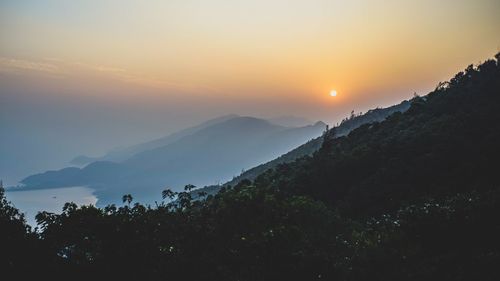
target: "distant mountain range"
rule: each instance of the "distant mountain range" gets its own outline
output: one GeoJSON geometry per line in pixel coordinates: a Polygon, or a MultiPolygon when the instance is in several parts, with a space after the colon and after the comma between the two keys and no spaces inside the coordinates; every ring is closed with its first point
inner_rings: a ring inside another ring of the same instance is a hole
{"type": "Polygon", "coordinates": [[[300,127],[286,127],[264,119],[232,115],[226,115],[156,140],[113,151],[101,157],[96,158],[80,156],[71,161],[78,165],[86,164],[83,168],[71,167],[30,176],[20,181],[26,189],[50,188],[85,185],[94,188],[101,204],[116,202],[123,194],[132,193],[140,200],[147,201],[151,198],[158,198],[159,192],[166,187],[176,190],[187,184],[202,186],[227,181],[242,171],[273,159],[308,141],[321,135],[325,130],[326,124],[322,122],[300,127]]]}
{"type": "MultiPolygon", "coordinates": [[[[381,109],[361,115],[352,114],[337,127],[326,131],[322,136],[267,164],[271,169],[244,174],[238,180],[260,174],[253,181],[241,180],[235,186],[222,188],[216,195],[193,201],[187,192],[177,193],[177,202],[160,201],[156,207],[147,208],[125,195],[123,204],[98,208],[67,203],[61,214],[42,212],[38,214],[39,227],[34,232],[25,224],[23,215],[8,202],[0,187],[0,223],[2,247],[0,258],[4,275],[26,280],[44,276],[78,279],[91,279],[97,276],[113,280],[156,280],[167,276],[174,280],[291,280],[440,280],[500,280],[500,186],[498,182],[498,160],[500,156],[500,54],[478,66],[470,66],[446,82],[441,83],[429,94],[387,109],[381,109]],[[300,154],[306,155],[290,162],[300,154]]],[[[288,130],[259,119],[245,117],[224,121],[180,139],[194,151],[176,143],[138,154],[121,164],[106,162],[92,163],[84,169],[98,178],[103,170],[111,171],[124,165],[133,168],[156,155],[162,164],[167,157],[182,166],[198,153],[198,159],[207,159],[205,153],[215,157],[201,163],[191,161],[192,169],[209,169],[232,156],[221,153],[220,143],[239,157],[243,148],[252,147],[254,154],[261,150],[254,141],[266,139],[288,130]],[[197,144],[208,140],[207,146],[200,148],[197,144]],[[189,154],[183,157],[176,149],[189,154]],[[227,135],[228,131],[244,135],[227,135]]],[[[71,168],[57,173],[71,178],[87,176],[79,169],[71,168]]],[[[175,192],[165,192],[166,197],[175,197],[175,192]]]]}
{"type": "MultiPolygon", "coordinates": [[[[318,137],[284,154],[279,157],[268,162],[257,166],[244,172],[227,183],[227,185],[235,185],[244,179],[253,180],[262,173],[267,170],[275,167],[280,164],[292,162],[301,157],[311,155],[319,149],[323,141],[322,137],[318,137]]],[[[382,121],[395,112],[404,112],[409,109],[411,105],[411,101],[404,101],[400,103],[386,108],[378,108],[370,110],[363,114],[356,115],[352,115],[348,118],[344,119],[339,125],[333,128],[335,132],[335,137],[340,137],[348,135],[353,130],[365,124],[382,121]]]]}
{"type": "Polygon", "coordinates": [[[136,154],[144,151],[161,147],[167,145],[176,141],[195,132],[213,125],[227,120],[239,117],[237,114],[229,114],[209,120],[198,125],[184,129],[161,138],[127,147],[123,148],[119,148],[112,150],[103,156],[99,157],[91,157],[83,155],[76,157],[70,161],[71,164],[81,166],[97,161],[104,161],[121,162],[126,160],[136,154]]]}
{"type": "MultiPolygon", "coordinates": [[[[243,180],[247,179],[252,181],[267,170],[272,169],[281,164],[290,163],[302,157],[311,155],[317,151],[321,146],[323,142],[323,137],[317,137],[282,155],[268,162],[263,163],[243,172],[238,176],[227,182],[221,185],[212,185],[197,189],[192,192],[192,197],[196,199],[198,192],[203,192],[209,195],[217,193],[222,186],[234,186],[243,180]]],[[[405,112],[411,107],[411,101],[405,101],[398,104],[385,108],[378,108],[370,110],[363,114],[355,115],[353,112],[350,117],[346,118],[337,126],[332,129],[335,133],[334,138],[346,136],[353,130],[365,124],[382,121],[395,112],[405,112]]]]}
{"type": "MultiPolygon", "coordinates": [[[[187,184],[192,184],[202,187],[193,193],[203,191],[213,195],[224,185],[234,185],[245,179],[252,180],[265,171],[307,155],[312,155],[322,144],[321,136],[327,125],[320,121],[313,124],[300,127],[288,127],[283,125],[299,124],[307,121],[302,118],[287,116],[267,120],[251,117],[244,117],[232,114],[219,117],[155,140],[111,151],[104,156],[98,157],[79,156],[72,160],[72,164],[85,166],[81,168],[73,167],[31,175],[21,181],[24,189],[52,188],[85,185],[95,189],[100,205],[115,202],[124,194],[132,193],[140,200],[150,202],[158,197],[159,192],[167,187],[177,191],[187,184]]],[[[345,136],[354,129],[364,124],[382,121],[394,112],[405,112],[410,106],[409,100],[390,107],[373,109],[364,114],[352,115],[341,122],[335,129],[337,137],[345,136]]]]}

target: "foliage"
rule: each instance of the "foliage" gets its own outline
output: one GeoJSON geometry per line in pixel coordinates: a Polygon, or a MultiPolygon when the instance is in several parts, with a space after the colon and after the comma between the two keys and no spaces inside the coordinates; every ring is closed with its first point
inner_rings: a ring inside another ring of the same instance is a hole
{"type": "Polygon", "coordinates": [[[66,203],[61,214],[43,212],[38,214],[39,232],[31,232],[18,212],[6,201],[2,190],[0,204],[3,248],[7,247],[8,251],[2,251],[2,266],[15,270],[43,268],[40,274],[54,270],[64,276],[71,275],[73,279],[210,280],[498,280],[500,276],[496,266],[500,263],[500,188],[497,173],[500,137],[499,86],[500,66],[498,60],[490,60],[477,67],[471,66],[426,96],[414,98],[408,111],[395,113],[382,122],[363,125],[346,136],[339,136],[335,130],[327,133],[319,150],[315,153],[266,171],[253,181],[243,180],[233,187],[225,186],[215,195],[197,194],[205,200],[193,200],[194,186],[188,185],[181,193],[166,189],[161,194],[164,200],[152,207],[134,203],[131,195],[124,195],[122,206],[110,205],[104,208],[66,203]],[[13,254],[16,250],[24,257],[31,257],[23,262],[13,254]],[[25,245],[37,245],[31,248],[30,256],[25,245]]]}
{"type": "MultiPolygon", "coordinates": [[[[234,185],[245,179],[254,180],[261,174],[270,169],[274,169],[281,164],[290,163],[301,157],[310,156],[321,148],[324,136],[320,136],[320,137],[313,139],[273,160],[255,167],[243,172],[238,176],[234,178],[224,185],[234,185]]],[[[371,110],[363,114],[355,115],[353,111],[350,117],[345,119],[333,129],[335,132],[335,137],[339,137],[347,135],[353,130],[365,124],[382,121],[395,112],[405,112],[410,106],[410,101],[404,101],[399,104],[384,108],[379,108],[371,110]]],[[[220,189],[213,186],[202,188],[211,194],[215,194],[220,189]]]]}

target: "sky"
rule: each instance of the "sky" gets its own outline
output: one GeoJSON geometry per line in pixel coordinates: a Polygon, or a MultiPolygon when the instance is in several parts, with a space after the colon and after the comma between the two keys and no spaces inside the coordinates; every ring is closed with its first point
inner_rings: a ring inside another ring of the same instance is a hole
{"type": "Polygon", "coordinates": [[[151,0],[40,0],[36,1],[0,0],[0,177],[11,183],[31,173],[64,166],[73,157],[81,154],[100,155],[112,148],[149,140],[214,117],[231,113],[261,117],[293,115],[335,124],[353,110],[357,112],[390,105],[411,97],[413,93],[424,94],[468,65],[489,59],[500,49],[500,0],[423,0],[285,1],[277,0],[229,1],[151,0]],[[339,93],[335,98],[328,95],[333,88],[339,93]]]}

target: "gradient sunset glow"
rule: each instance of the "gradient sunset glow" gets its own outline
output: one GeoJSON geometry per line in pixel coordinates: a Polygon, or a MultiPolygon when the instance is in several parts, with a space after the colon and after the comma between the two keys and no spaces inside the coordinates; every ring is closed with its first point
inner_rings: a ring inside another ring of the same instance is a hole
{"type": "Polygon", "coordinates": [[[86,153],[97,154],[117,145],[125,145],[158,136],[208,118],[229,113],[266,117],[285,115],[298,115],[335,124],[353,110],[357,112],[380,106],[387,106],[412,97],[413,93],[424,94],[472,62],[479,62],[494,55],[500,46],[500,2],[496,0],[459,1],[455,0],[431,1],[384,0],[330,1],[192,1],[186,0],[158,1],[105,0],[65,1],[12,1],[0,2],[0,95],[2,110],[1,127],[11,134],[25,134],[39,130],[45,132],[47,144],[71,134],[71,145],[67,144],[67,151],[90,147],[86,153]],[[333,98],[330,94],[333,88],[338,94],[333,98]]]}
{"type": "Polygon", "coordinates": [[[1,61],[3,70],[9,67],[80,76],[86,70],[91,75],[163,89],[163,94],[168,96],[170,91],[180,91],[200,95],[220,95],[264,97],[270,94],[321,103],[322,97],[334,85],[347,95],[343,103],[358,101],[372,96],[399,95],[410,85],[406,91],[429,89],[438,81],[447,77],[468,62],[487,58],[497,51],[500,31],[499,2],[490,0],[475,1],[145,1],[2,1],[2,31],[1,61]]]}

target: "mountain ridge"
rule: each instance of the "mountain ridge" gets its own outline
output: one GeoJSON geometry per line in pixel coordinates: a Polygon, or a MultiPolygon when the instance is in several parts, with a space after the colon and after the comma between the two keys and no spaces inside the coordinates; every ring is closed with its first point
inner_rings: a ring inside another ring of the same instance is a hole
{"type": "Polygon", "coordinates": [[[476,67],[471,66],[423,97],[415,97],[405,112],[395,112],[383,121],[359,126],[346,135],[338,136],[335,128],[325,132],[320,149],[309,155],[267,170],[252,181],[244,180],[202,200],[191,200],[190,186],[178,193],[165,189],[161,194],[163,199],[153,207],[134,202],[132,195],[125,195],[121,206],[111,205],[105,207],[65,205],[61,214],[42,212],[37,217],[41,232],[32,234],[23,223],[23,217],[5,199],[0,188],[0,204],[2,228],[15,235],[7,236],[7,259],[17,272],[26,272],[26,259],[32,260],[30,273],[52,275],[55,267],[67,279],[68,273],[89,279],[96,276],[133,280],[141,279],[156,280],[167,276],[176,280],[319,280],[451,280],[499,280],[500,246],[500,191],[497,162],[500,157],[500,54],[476,67]]]}
{"type": "Polygon", "coordinates": [[[116,201],[124,193],[131,193],[140,189],[145,198],[151,197],[165,186],[180,188],[190,180],[195,180],[191,183],[200,185],[229,179],[244,168],[252,167],[260,163],[268,161],[298,145],[321,134],[325,130],[324,122],[297,128],[286,127],[273,124],[267,120],[253,117],[238,116],[233,118],[227,118],[206,126],[198,126],[195,131],[189,134],[178,135],[177,139],[162,146],[139,152],[121,162],[103,161],[95,161],[81,168],[66,170],[61,170],[60,178],[56,170],[27,177],[21,182],[25,189],[72,186],[83,185],[94,188],[101,202],[111,202],[112,198],[116,201]]]}
{"type": "MultiPolygon", "coordinates": [[[[231,180],[219,186],[209,186],[200,188],[193,191],[192,192],[193,197],[198,198],[197,193],[202,192],[211,195],[216,193],[224,186],[236,186],[240,181],[247,180],[253,180],[266,171],[266,170],[274,168],[281,164],[292,162],[302,157],[311,155],[321,147],[323,141],[323,137],[317,137],[268,162],[263,163],[245,171],[231,180]]],[[[360,126],[365,124],[383,121],[387,117],[396,112],[403,112],[409,109],[412,101],[406,101],[406,100],[398,104],[384,108],[377,108],[369,110],[365,114],[352,115],[346,118],[337,126],[333,128],[336,132],[336,137],[344,136],[360,126]]],[[[314,124],[327,125],[320,121],[319,121],[314,124]]]]}
{"type": "Polygon", "coordinates": [[[199,130],[223,121],[239,117],[237,114],[229,114],[210,119],[200,124],[190,127],[181,130],[160,138],[145,142],[122,148],[117,148],[113,149],[101,157],[92,157],[81,155],[74,158],[70,161],[70,164],[79,165],[85,165],[95,161],[102,161],[121,162],[140,152],[156,148],[174,142],[183,137],[194,133],[199,130]]]}

